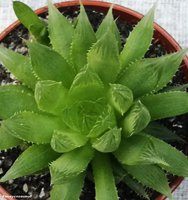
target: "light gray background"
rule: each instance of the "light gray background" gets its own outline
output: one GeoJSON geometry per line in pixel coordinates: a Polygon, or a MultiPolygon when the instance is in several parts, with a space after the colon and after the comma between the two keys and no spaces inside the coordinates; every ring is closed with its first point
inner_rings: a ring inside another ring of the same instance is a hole
{"type": "MultiPolygon", "coordinates": [[[[156,10],[155,21],[158,23],[164,28],[178,41],[180,45],[184,48],[188,47],[188,0],[159,0],[158,5],[156,10]]],[[[12,9],[12,0],[0,0],[0,32],[14,21],[16,18],[12,9]]],[[[153,4],[157,0],[106,0],[106,1],[125,6],[145,14],[148,10],[153,4]]],[[[174,200],[188,200],[188,177],[174,193],[174,200]]],[[[42,6],[46,5],[46,0],[19,0],[29,5],[34,9],[36,9],[42,6]]],[[[52,2],[60,2],[64,0],[55,0],[52,2]]]]}

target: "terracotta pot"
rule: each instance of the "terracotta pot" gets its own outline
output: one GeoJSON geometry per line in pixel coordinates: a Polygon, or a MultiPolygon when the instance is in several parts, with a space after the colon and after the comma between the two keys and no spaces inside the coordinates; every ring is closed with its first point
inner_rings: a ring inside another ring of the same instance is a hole
{"type": "MultiPolygon", "coordinates": [[[[181,48],[178,43],[174,40],[174,38],[161,27],[157,24],[155,23],[154,28],[155,26],[155,32],[154,34],[155,42],[163,45],[168,53],[177,51],[181,50],[181,48]]],[[[113,13],[117,16],[119,16],[119,19],[124,20],[130,23],[134,24],[138,22],[143,16],[143,15],[139,13],[128,8],[123,7],[118,5],[114,5],[113,8],[113,13]]],[[[83,0],[83,5],[101,12],[106,13],[111,5],[111,3],[101,2],[97,1],[93,1],[83,0]]],[[[4,39],[7,35],[9,33],[13,30],[18,26],[20,25],[20,21],[16,21],[2,32],[0,35],[0,41],[4,39]]],[[[57,8],[62,8],[70,6],[74,9],[76,8],[74,7],[79,5],[79,1],[67,1],[69,2],[56,3],[57,8]]],[[[186,77],[186,81],[188,82],[188,57],[185,57],[181,65],[181,66],[185,73],[186,77]]],[[[171,190],[174,191],[179,185],[182,181],[184,177],[178,177],[169,185],[171,186],[171,190]]],[[[47,11],[48,10],[46,6],[35,11],[38,15],[43,13],[47,11]]],[[[1,187],[0,188],[0,195],[2,195],[6,196],[9,194],[1,187]]],[[[164,196],[160,195],[154,200],[164,200],[165,198],[164,196]]],[[[8,197],[10,198],[7,197],[6,200],[15,200],[15,199],[8,197]]]]}

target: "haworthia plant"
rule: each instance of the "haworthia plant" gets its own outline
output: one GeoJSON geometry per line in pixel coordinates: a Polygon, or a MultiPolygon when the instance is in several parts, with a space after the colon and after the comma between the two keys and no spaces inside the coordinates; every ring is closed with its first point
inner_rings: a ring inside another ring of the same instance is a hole
{"type": "Polygon", "coordinates": [[[26,5],[18,1],[14,1],[14,9],[17,16],[22,23],[29,31],[31,36],[27,42],[29,56],[24,56],[0,46],[0,61],[21,83],[17,85],[0,86],[0,119],[2,119],[0,129],[0,151],[27,143],[28,147],[18,158],[9,170],[0,180],[1,182],[38,172],[49,167],[52,187],[51,200],[77,200],[81,194],[86,175],[95,182],[96,200],[119,200],[116,184],[117,180],[124,181],[128,187],[144,198],[150,199],[145,187],[153,189],[172,199],[172,197],[165,172],[181,176],[188,176],[188,160],[186,156],[166,142],[173,141],[183,142],[181,138],[155,120],[177,116],[188,112],[188,94],[179,87],[167,87],[178,68],[187,50],[185,50],[156,58],[143,58],[152,40],[154,27],[153,23],[155,6],[137,24],[128,38],[125,47],[121,47],[121,36],[117,27],[116,21],[113,17],[113,8],[111,7],[98,29],[95,33],[82,4],[80,8],[80,12],[77,19],[72,21],[68,19],[48,0],[49,18],[44,22],[26,5]]]}

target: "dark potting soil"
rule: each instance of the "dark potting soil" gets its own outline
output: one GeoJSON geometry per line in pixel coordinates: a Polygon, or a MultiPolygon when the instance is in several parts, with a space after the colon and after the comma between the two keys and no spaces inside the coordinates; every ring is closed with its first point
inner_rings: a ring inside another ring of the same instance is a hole
{"type": "MultiPolygon", "coordinates": [[[[45,172],[44,173],[20,178],[6,182],[1,184],[10,194],[15,195],[24,195],[29,197],[27,199],[33,200],[36,199],[46,200],[49,199],[50,193],[50,177],[49,173],[45,172]]],[[[14,50],[24,55],[28,53],[25,43],[22,38],[28,39],[28,33],[26,29],[21,25],[13,31],[2,41],[1,40],[1,45],[14,50]]],[[[177,117],[163,120],[162,123],[175,132],[188,142],[187,131],[188,133],[188,125],[187,123],[188,115],[184,115],[177,117]]],[[[0,177],[2,177],[10,167],[15,160],[23,151],[19,148],[13,148],[13,149],[0,152],[0,177]]],[[[143,198],[137,196],[132,190],[127,187],[125,183],[122,182],[117,185],[120,200],[143,200],[143,198]]],[[[95,198],[94,183],[87,178],[86,177],[85,183],[80,199],[83,200],[94,200],[95,198]]],[[[12,74],[11,74],[0,64],[0,85],[11,84],[19,84],[19,83],[12,74]]],[[[86,10],[95,31],[101,22],[104,17],[104,14],[87,8],[86,10]]],[[[145,56],[146,57],[157,57],[165,54],[166,52],[160,43],[153,42],[145,56]]],[[[119,29],[122,36],[122,46],[126,41],[126,39],[133,28],[133,25],[128,23],[117,20],[117,24],[119,29]]],[[[184,83],[184,74],[182,70],[179,70],[174,77],[172,81],[169,85],[178,85],[184,83]]],[[[78,7],[74,10],[70,7],[71,8],[61,9],[61,10],[72,22],[78,14],[78,7]]],[[[148,190],[148,193],[152,200],[158,195],[154,192],[152,190],[148,190]]],[[[184,149],[184,145],[175,143],[175,146],[182,150],[184,149]]],[[[47,13],[40,15],[44,18],[48,18],[47,13]]],[[[174,179],[175,177],[170,176],[170,181],[174,179]]],[[[26,199],[24,198],[17,198],[18,199],[26,199]]],[[[116,18],[119,16],[113,16],[116,18]]]]}

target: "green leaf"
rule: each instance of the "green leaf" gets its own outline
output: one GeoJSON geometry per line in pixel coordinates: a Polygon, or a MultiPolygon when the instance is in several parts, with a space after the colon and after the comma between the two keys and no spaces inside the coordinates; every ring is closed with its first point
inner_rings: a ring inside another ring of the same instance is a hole
{"type": "Polygon", "coordinates": [[[117,80],[118,83],[125,85],[130,88],[133,92],[135,98],[139,97],[152,92],[156,92],[163,88],[173,77],[179,66],[187,50],[184,50],[179,52],[156,58],[149,58],[137,61],[136,62],[131,64],[127,67],[123,69],[119,76],[117,80]],[[148,78],[145,77],[150,77],[148,78]]]}
{"type": "Polygon", "coordinates": [[[34,112],[21,112],[14,115],[10,118],[2,122],[2,127],[11,135],[20,139],[39,144],[50,143],[50,142],[54,129],[60,129],[62,125],[62,124],[61,120],[55,117],[42,114],[32,113],[34,112]]]}
{"type": "Polygon", "coordinates": [[[127,139],[122,140],[120,145],[118,149],[114,154],[119,161],[120,162],[123,164],[130,165],[136,165],[155,164],[161,164],[168,165],[160,154],[159,155],[157,151],[154,147],[154,145],[152,141],[149,137],[140,135],[135,135],[131,137],[130,137],[127,139]]]}
{"type": "Polygon", "coordinates": [[[22,142],[23,144],[23,141],[15,137],[14,137],[7,132],[1,125],[0,127],[0,136],[1,140],[0,145],[0,150],[5,150],[10,148],[15,147],[21,144],[22,142]]]}
{"type": "Polygon", "coordinates": [[[112,152],[116,150],[119,146],[121,139],[121,129],[115,128],[112,129],[106,132],[101,136],[95,139],[92,144],[92,147],[101,152],[107,153],[108,152],[112,152]]]}
{"type": "Polygon", "coordinates": [[[115,21],[114,20],[112,12],[113,6],[111,6],[109,10],[108,11],[108,12],[100,25],[96,33],[96,36],[98,40],[104,35],[105,35],[105,34],[108,29],[113,33],[115,37],[118,42],[118,46],[120,50],[121,46],[121,44],[120,33],[118,29],[115,21]]]}
{"type": "Polygon", "coordinates": [[[179,91],[172,91],[174,92],[169,92],[156,94],[145,96],[140,99],[145,106],[146,106],[150,113],[152,120],[160,119],[164,118],[171,117],[183,114],[188,112],[188,93],[179,91]]]}
{"type": "Polygon", "coordinates": [[[81,4],[80,9],[80,14],[79,14],[77,23],[73,36],[72,42],[71,53],[72,61],[75,67],[77,72],[78,72],[86,65],[87,61],[87,53],[90,48],[92,45],[92,44],[96,42],[96,39],[95,34],[87,16],[87,15],[83,6],[81,4]]]}
{"type": "Polygon", "coordinates": [[[13,51],[7,48],[0,46],[0,61],[15,77],[19,80],[26,84],[28,87],[33,88],[35,87],[35,82],[36,84],[37,79],[33,73],[32,68],[30,61],[27,57],[13,51]]]}
{"type": "Polygon", "coordinates": [[[188,158],[183,153],[165,142],[153,137],[151,137],[151,139],[155,149],[160,156],[168,165],[159,164],[162,168],[171,173],[180,176],[187,177],[188,175],[188,158]]]}
{"type": "Polygon", "coordinates": [[[60,114],[65,106],[67,99],[67,93],[68,93],[67,89],[63,86],[61,82],[59,82],[48,80],[44,80],[46,81],[41,81],[37,82],[35,89],[35,99],[40,110],[57,115],[60,114]]]}
{"type": "Polygon", "coordinates": [[[93,156],[93,149],[88,146],[83,146],[85,147],[80,148],[64,154],[52,163],[50,167],[51,179],[52,184],[62,184],[72,180],[74,178],[86,170],[87,166],[92,158],[93,156]]]}
{"type": "Polygon", "coordinates": [[[172,199],[172,196],[169,185],[168,186],[168,181],[166,177],[164,172],[157,166],[153,165],[137,165],[133,166],[123,165],[123,168],[136,179],[141,183],[146,186],[151,188],[157,191],[162,194],[163,194],[171,199],[172,199]]]}
{"type": "Polygon", "coordinates": [[[146,191],[145,187],[131,176],[126,172],[128,171],[125,171],[125,170],[114,158],[113,163],[113,169],[115,176],[118,181],[119,184],[120,181],[123,182],[132,190],[139,196],[144,198],[145,199],[150,200],[150,199],[146,191]]]}
{"type": "Polygon", "coordinates": [[[119,148],[115,153],[116,158],[123,164],[129,165],[133,165],[154,164],[158,164],[159,166],[167,171],[179,176],[184,176],[184,177],[188,176],[188,159],[184,154],[168,144],[163,141],[148,135],[135,135],[126,140],[123,140],[119,148]]]}
{"type": "Polygon", "coordinates": [[[29,49],[29,53],[31,57],[32,66],[34,70],[38,77],[42,80],[48,80],[61,81],[65,87],[70,87],[71,84],[74,78],[75,74],[74,70],[69,65],[62,56],[50,48],[48,47],[35,42],[31,43],[32,42],[28,43],[27,42],[29,49]]]}
{"type": "Polygon", "coordinates": [[[48,0],[49,15],[48,22],[49,35],[53,49],[62,55],[66,60],[70,61],[70,48],[72,40],[74,30],[72,25],[58,10],[52,3],[51,0],[48,0]]]}
{"type": "Polygon", "coordinates": [[[54,185],[52,188],[50,195],[52,197],[49,199],[54,200],[60,200],[58,199],[65,200],[78,200],[82,191],[83,186],[84,182],[85,173],[81,173],[81,174],[77,176],[70,181],[66,183],[58,185],[54,185]]]}
{"type": "Polygon", "coordinates": [[[62,118],[65,124],[73,130],[77,132],[82,132],[83,134],[87,133],[88,135],[88,132],[94,125],[97,119],[102,112],[104,108],[105,103],[104,99],[99,99],[95,101],[83,101],[77,102],[70,106],[68,106],[63,110],[62,114],[62,118]]]}
{"type": "Polygon", "coordinates": [[[154,29],[153,25],[154,17],[155,5],[142,19],[135,27],[129,36],[122,51],[120,55],[120,58],[121,68],[127,67],[130,63],[134,61],[143,57],[148,49],[151,43],[154,29]]]}
{"type": "Polygon", "coordinates": [[[107,30],[107,31],[100,40],[99,40],[92,46],[87,55],[88,55],[88,67],[97,73],[101,79],[105,84],[112,83],[114,82],[119,71],[119,60],[118,45],[115,37],[111,31],[109,30],[107,30]]]}
{"type": "Polygon", "coordinates": [[[54,160],[60,155],[53,151],[49,145],[32,145],[21,154],[16,160],[12,166],[7,172],[0,180],[1,182],[5,182],[5,181],[18,178],[26,175],[30,175],[43,169],[49,166],[47,165],[54,160]]]}
{"type": "Polygon", "coordinates": [[[168,128],[161,124],[156,122],[152,122],[142,131],[145,133],[153,136],[162,140],[174,142],[173,141],[185,142],[182,138],[177,135],[172,131],[168,129],[168,128]]]}
{"type": "Polygon", "coordinates": [[[96,200],[119,200],[118,195],[112,170],[110,160],[107,154],[96,153],[94,158],[92,162],[92,166],[95,184],[95,186],[96,200]]]}
{"type": "Polygon", "coordinates": [[[42,43],[47,44],[49,43],[47,27],[44,21],[42,21],[32,9],[25,4],[19,1],[13,1],[13,5],[14,11],[16,15],[20,21],[32,34],[37,40],[38,41],[42,43]]]}
{"type": "Polygon", "coordinates": [[[164,92],[175,91],[186,91],[186,90],[188,87],[188,83],[185,84],[172,86],[168,86],[162,89],[160,92],[164,92]]]}
{"type": "Polygon", "coordinates": [[[146,107],[139,101],[138,101],[134,103],[128,112],[125,116],[125,117],[123,121],[123,132],[122,132],[125,137],[129,137],[136,133],[140,132],[142,130],[147,126],[151,119],[150,114],[146,107]]]}
{"type": "Polygon", "coordinates": [[[95,138],[99,136],[103,133],[115,127],[116,125],[116,118],[115,113],[113,109],[110,105],[106,105],[102,113],[97,119],[94,125],[90,131],[88,135],[88,137],[93,138],[95,138]]]}
{"type": "Polygon", "coordinates": [[[73,130],[66,129],[68,130],[55,130],[51,140],[51,147],[56,151],[61,153],[68,152],[76,148],[83,146],[87,143],[88,140],[84,134],[72,131],[73,130]]]}
{"type": "Polygon", "coordinates": [[[77,74],[75,78],[74,79],[69,92],[69,97],[71,102],[74,102],[80,100],[95,100],[103,96],[104,96],[104,86],[98,75],[94,72],[88,69],[86,69],[77,74]]]}
{"type": "Polygon", "coordinates": [[[122,115],[126,112],[127,112],[131,105],[132,105],[133,101],[133,95],[131,90],[127,87],[123,85],[117,84],[110,84],[109,95],[110,102],[113,107],[122,115]]]}
{"type": "Polygon", "coordinates": [[[0,86],[0,118],[2,119],[6,119],[10,117],[17,112],[21,111],[25,111],[25,110],[38,112],[38,109],[33,95],[31,91],[27,88],[23,86],[13,85],[7,85],[5,86],[0,86]]]}

